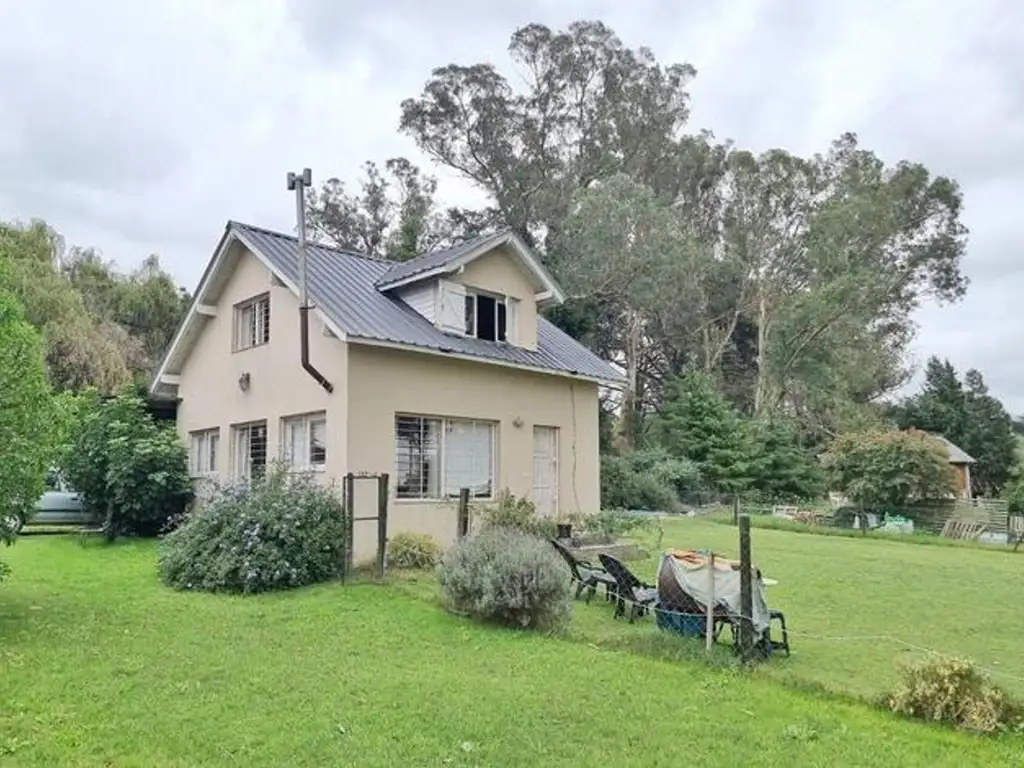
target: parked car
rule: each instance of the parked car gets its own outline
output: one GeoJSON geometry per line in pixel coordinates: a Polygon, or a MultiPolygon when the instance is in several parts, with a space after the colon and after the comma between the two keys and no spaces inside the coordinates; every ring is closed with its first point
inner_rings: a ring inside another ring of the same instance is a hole
{"type": "Polygon", "coordinates": [[[24,526],[49,525],[86,525],[91,523],[91,518],[84,510],[80,494],[70,487],[57,471],[52,470],[47,472],[44,493],[37,502],[33,515],[27,519],[15,515],[8,522],[8,526],[15,532],[19,532],[24,526]]]}

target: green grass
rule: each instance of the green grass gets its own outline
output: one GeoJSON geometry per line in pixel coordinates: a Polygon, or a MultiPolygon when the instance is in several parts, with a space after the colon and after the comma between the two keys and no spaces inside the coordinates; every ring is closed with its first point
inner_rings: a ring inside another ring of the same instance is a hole
{"type": "MultiPolygon", "coordinates": [[[[1018,698],[1024,699],[1024,656],[1020,651],[1024,630],[1024,611],[1020,597],[1024,574],[1024,553],[992,546],[920,546],[891,537],[817,536],[778,530],[758,529],[752,531],[753,562],[779,583],[766,589],[770,605],[786,613],[794,654],[790,660],[778,659],[762,668],[757,674],[799,685],[872,701],[891,688],[898,675],[898,660],[923,656],[920,648],[966,657],[995,672],[994,679],[1018,698]],[[886,635],[888,640],[856,639],[886,635]]],[[[738,529],[704,520],[686,518],[664,521],[664,547],[711,548],[718,554],[736,558],[738,549],[738,529]]],[[[613,643],[638,632],[659,633],[650,621],[640,628],[608,620],[604,605],[577,612],[573,631],[591,643],[613,643]]],[[[656,580],[658,553],[643,561],[629,563],[638,576],[652,582],[656,580]]]]}
{"type": "MultiPolygon", "coordinates": [[[[682,760],[699,765],[915,766],[1018,765],[1021,743],[1010,738],[987,740],[904,721],[865,706],[796,691],[766,679],[692,662],[668,662],[606,646],[476,626],[442,611],[426,598],[429,580],[393,587],[336,584],[249,599],[173,592],[158,584],[152,544],[84,545],[70,538],[27,537],[2,554],[15,571],[0,587],[0,764],[7,766],[390,766],[676,765],[682,760]]],[[[806,567],[817,545],[879,546],[875,543],[758,532],[755,543],[760,562],[782,581],[777,594],[797,625],[821,626],[824,616],[841,614],[850,588],[814,601],[795,577],[800,572],[831,584],[836,575],[806,567]],[[808,550],[799,556],[784,555],[786,541],[808,550]]],[[[648,653],[672,648],[649,627],[612,622],[605,605],[579,606],[575,639],[603,628],[623,633],[618,641],[648,653]]],[[[729,529],[705,523],[676,529],[681,544],[724,546],[729,529]]],[[[843,648],[799,642],[791,667],[812,666],[845,654],[843,648]]],[[[911,548],[949,557],[945,549],[911,548]]]]}

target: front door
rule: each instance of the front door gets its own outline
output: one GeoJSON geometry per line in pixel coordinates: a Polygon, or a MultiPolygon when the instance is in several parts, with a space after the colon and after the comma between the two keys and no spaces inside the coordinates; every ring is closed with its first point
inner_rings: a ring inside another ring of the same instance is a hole
{"type": "Polygon", "coordinates": [[[538,514],[543,517],[554,518],[558,512],[558,427],[534,426],[533,439],[533,501],[538,514]]]}

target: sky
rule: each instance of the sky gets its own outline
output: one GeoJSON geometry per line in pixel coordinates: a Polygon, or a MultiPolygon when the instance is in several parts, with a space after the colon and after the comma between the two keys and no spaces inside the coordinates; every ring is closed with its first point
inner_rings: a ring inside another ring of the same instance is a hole
{"type": "MultiPolygon", "coordinates": [[[[419,94],[432,68],[453,62],[507,64],[507,41],[516,27],[534,21],[558,28],[578,19],[602,19],[631,47],[648,45],[662,63],[688,62],[695,66],[690,129],[706,128],[753,151],[781,147],[803,155],[826,150],[830,141],[847,130],[889,162],[916,160],[962,184],[970,242],[963,268],[971,282],[966,299],[956,305],[923,307],[913,354],[919,365],[931,354],[947,357],[960,371],[976,367],[1013,414],[1024,413],[1024,325],[1014,303],[1024,290],[1024,5],[1013,0],[733,0],[724,3],[705,0],[431,0],[146,0],[0,0],[0,220],[46,219],[70,244],[95,247],[126,270],[154,252],[180,283],[193,290],[228,218],[292,232],[295,202],[285,188],[286,172],[310,166],[316,182],[332,176],[355,181],[363,161],[401,155],[426,164],[412,141],[398,132],[400,101],[419,94]]],[[[479,205],[480,193],[455,176],[435,170],[444,204],[479,205]]]]}

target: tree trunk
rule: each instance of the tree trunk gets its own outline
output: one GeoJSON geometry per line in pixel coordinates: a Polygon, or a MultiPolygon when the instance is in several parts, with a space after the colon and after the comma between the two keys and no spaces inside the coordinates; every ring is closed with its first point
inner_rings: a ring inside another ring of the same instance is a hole
{"type": "Polygon", "coordinates": [[[639,313],[633,310],[626,310],[624,318],[626,327],[625,362],[627,383],[623,393],[622,410],[618,440],[620,450],[626,452],[634,450],[637,428],[636,421],[638,408],[637,398],[639,378],[641,323],[639,313]]]}
{"type": "Polygon", "coordinates": [[[763,293],[759,295],[758,310],[757,335],[757,374],[754,401],[754,417],[759,416],[768,401],[768,375],[766,363],[766,349],[768,338],[768,318],[767,303],[763,293]]]}

